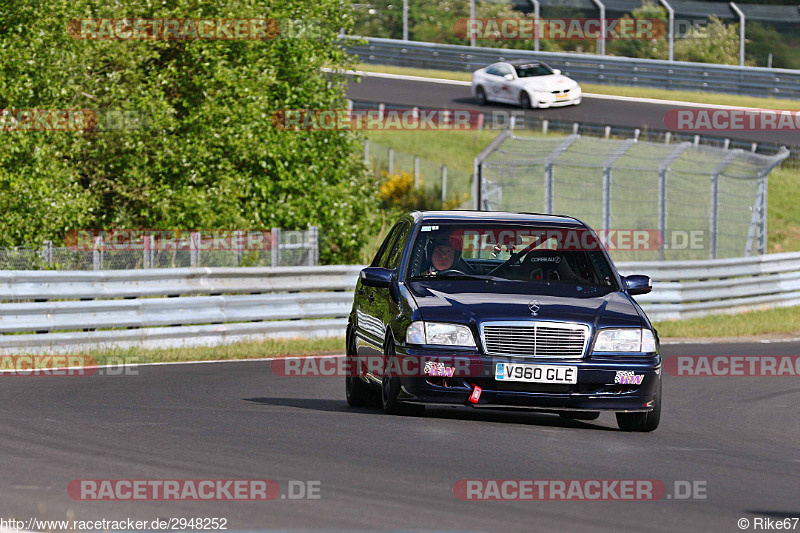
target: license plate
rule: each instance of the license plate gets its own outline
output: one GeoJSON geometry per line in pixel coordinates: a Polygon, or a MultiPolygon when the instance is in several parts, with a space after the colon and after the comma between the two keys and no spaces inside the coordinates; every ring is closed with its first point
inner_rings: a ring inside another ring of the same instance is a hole
{"type": "Polygon", "coordinates": [[[498,381],[508,381],[542,383],[571,384],[577,384],[578,367],[574,366],[563,366],[531,364],[501,363],[497,363],[495,369],[495,379],[498,381]]]}
{"type": "Polygon", "coordinates": [[[559,94],[558,96],[557,94],[557,99],[563,99],[568,98],[569,95],[567,94],[559,94]]]}

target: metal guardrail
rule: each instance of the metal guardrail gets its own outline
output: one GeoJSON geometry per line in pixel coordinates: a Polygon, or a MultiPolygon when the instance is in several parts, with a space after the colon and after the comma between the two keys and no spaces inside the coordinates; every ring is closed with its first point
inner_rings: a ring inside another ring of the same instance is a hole
{"type": "MultiPolygon", "coordinates": [[[[270,268],[210,268],[72,272],[68,271],[0,271],[0,353],[58,353],[138,346],[147,348],[210,345],[274,338],[343,336],[353,297],[353,290],[361,265],[270,268]]],[[[639,262],[617,264],[623,274],[640,273],[652,276],[654,292],[636,298],[654,321],[800,304],[800,253],[785,253],[746,258],[705,261],[639,262]]]]}
{"type": "Polygon", "coordinates": [[[649,275],[653,281],[653,290],[650,294],[635,297],[650,318],[655,321],[688,318],[721,313],[727,314],[783,306],[800,305],[800,253],[783,253],[750,257],[714,260],[654,262],[634,262],[616,263],[622,275],[637,273],[649,275]]]}
{"type": "Polygon", "coordinates": [[[361,61],[368,63],[456,71],[473,71],[495,62],[513,59],[540,59],[561,70],[563,74],[586,83],[649,87],[683,90],[708,91],[751,96],[767,96],[790,99],[800,97],[800,70],[774,69],[647,59],[641,59],[585,54],[542,52],[509,49],[487,48],[376,38],[369,38],[366,45],[354,44],[348,47],[349,53],[358,55],[361,61]]]}
{"type": "Polygon", "coordinates": [[[141,346],[146,348],[209,345],[273,338],[343,336],[360,266],[323,266],[319,267],[189,268],[104,271],[0,271],[0,353],[32,352],[43,353],[78,352],[115,347],[141,346]]]}

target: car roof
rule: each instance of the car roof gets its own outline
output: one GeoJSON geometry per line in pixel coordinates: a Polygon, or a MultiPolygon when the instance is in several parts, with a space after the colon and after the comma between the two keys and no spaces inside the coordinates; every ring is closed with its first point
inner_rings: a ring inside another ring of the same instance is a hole
{"type": "Polygon", "coordinates": [[[457,211],[418,211],[411,213],[416,222],[445,223],[451,222],[472,223],[519,223],[576,227],[585,227],[584,223],[570,216],[533,213],[525,213],[494,211],[459,210],[457,211]]]}

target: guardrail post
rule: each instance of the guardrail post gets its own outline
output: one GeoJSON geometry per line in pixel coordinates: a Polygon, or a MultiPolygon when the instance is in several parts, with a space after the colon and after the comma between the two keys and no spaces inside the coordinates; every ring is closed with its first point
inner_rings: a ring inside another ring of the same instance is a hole
{"type": "Polygon", "coordinates": [[[280,248],[281,238],[281,228],[271,228],[271,266],[274,267],[280,266],[281,258],[281,252],[280,248]]]}
{"type": "Polygon", "coordinates": [[[542,122],[542,134],[545,135],[548,133],[549,121],[546,119],[545,118],[542,122]]]}
{"type": "Polygon", "coordinates": [[[310,226],[307,233],[308,253],[308,266],[318,266],[318,251],[319,245],[318,226],[310,226]]]}

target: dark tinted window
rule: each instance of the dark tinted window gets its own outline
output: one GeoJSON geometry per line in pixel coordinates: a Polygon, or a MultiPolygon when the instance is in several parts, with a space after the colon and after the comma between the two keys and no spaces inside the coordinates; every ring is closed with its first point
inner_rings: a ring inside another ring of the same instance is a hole
{"type": "Polygon", "coordinates": [[[550,75],[554,73],[551,68],[544,64],[532,63],[533,64],[517,65],[515,67],[518,77],[522,78],[539,76],[550,75]]]}
{"type": "Polygon", "coordinates": [[[382,244],[371,264],[373,267],[385,265],[388,256],[392,249],[392,245],[401,229],[403,223],[399,223],[394,226],[382,244]]]}
{"type": "Polygon", "coordinates": [[[399,235],[392,248],[392,250],[388,256],[387,263],[384,265],[380,265],[390,269],[395,268],[399,268],[403,252],[410,233],[411,227],[409,224],[403,223],[402,229],[400,230],[399,235]]]}

